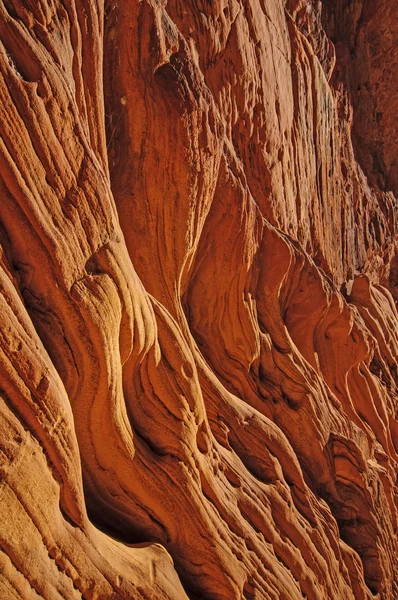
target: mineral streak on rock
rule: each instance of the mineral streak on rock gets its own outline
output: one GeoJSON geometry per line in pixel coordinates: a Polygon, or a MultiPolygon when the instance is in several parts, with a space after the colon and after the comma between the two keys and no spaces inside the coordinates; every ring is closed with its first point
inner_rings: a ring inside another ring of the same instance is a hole
{"type": "Polygon", "coordinates": [[[5,600],[30,598],[268,600],[394,600],[398,599],[397,486],[398,235],[397,106],[398,57],[395,44],[398,21],[396,1],[332,0],[41,0],[0,0],[0,597],[5,600]]]}

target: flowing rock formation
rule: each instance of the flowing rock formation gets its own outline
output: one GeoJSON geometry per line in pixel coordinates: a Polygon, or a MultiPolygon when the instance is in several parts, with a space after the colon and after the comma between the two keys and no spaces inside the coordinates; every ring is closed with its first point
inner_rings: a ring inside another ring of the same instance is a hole
{"type": "Polygon", "coordinates": [[[0,5],[0,305],[0,598],[171,599],[397,600],[398,596],[397,490],[398,428],[397,420],[398,292],[397,50],[398,4],[393,0],[167,0],[1,0],[0,5]]]}

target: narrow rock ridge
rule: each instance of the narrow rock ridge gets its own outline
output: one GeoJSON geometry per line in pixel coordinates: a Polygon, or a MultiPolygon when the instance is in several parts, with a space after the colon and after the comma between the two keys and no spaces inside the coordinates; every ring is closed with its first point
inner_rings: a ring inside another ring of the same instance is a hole
{"type": "Polygon", "coordinates": [[[395,42],[398,23],[397,4],[392,0],[367,3],[362,0],[74,0],[60,1],[0,0],[0,597],[5,600],[55,599],[362,600],[398,599],[397,486],[398,233],[397,106],[398,56],[395,42]]]}

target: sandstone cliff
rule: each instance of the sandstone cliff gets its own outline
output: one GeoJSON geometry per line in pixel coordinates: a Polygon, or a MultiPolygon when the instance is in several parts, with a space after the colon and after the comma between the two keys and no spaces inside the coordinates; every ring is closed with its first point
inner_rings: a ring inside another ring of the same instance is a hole
{"type": "Polygon", "coordinates": [[[5,599],[169,599],[398,600],[397,488],[398,226],[397,114],[398,58],[396,47],[398,4],[392,0],[133,0],[1,0],[0,5],[0,598],[5,599]]]}

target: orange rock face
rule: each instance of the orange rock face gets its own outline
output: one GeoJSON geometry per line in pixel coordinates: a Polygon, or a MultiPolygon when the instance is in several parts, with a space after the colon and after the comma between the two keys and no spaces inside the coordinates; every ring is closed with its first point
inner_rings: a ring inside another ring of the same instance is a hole
{"type": "Polygon", "coordinates": [[[5,600],[22,598],[270,600],[394,600],[398,599],[397,480],[398,424],[397,420],[398,294],[397,50],[398,6],[395,1],[303,0],[70,0],[66,2],[5,0],[0,1],[0,597],[5,600]]]}

